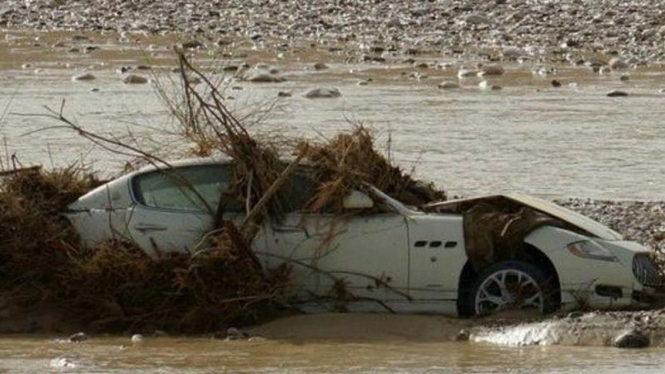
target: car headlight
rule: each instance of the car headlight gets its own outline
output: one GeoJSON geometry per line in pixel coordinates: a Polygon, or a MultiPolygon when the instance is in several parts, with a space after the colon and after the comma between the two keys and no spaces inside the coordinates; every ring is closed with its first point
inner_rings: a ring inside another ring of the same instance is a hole
{"type": "Polygon", "coordinates": [[[579,257],[583,258],[613,262],[617,261],[616,257],[608,250],[596,242],[591,240],[586,240],[573,243],[567,245],[567,249],[573,254],[579,257]]]}

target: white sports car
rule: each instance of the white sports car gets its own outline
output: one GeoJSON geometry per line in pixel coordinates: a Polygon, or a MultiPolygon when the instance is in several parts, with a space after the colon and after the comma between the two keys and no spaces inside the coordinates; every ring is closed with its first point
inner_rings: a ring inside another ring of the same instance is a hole
{"type": "MultiPolygon", "coordinates": [[[[349,296],[343,306],[348,310],[435,313],[466,316],[487,313],[511,307],[533,307],[543,312],[581,307],[602,308],[646,307],[661,281],[648,249],[634,242],[624,241],[621,235],[594,221],[552,203],[531,197],[507,195],[439,203],[418,209],[407,206],[370,186],[364,192],[354,191],[343,202],[348,215],[314,214],[301,209],[314,193],[305,173],[294,173],[289,187],[287,207],[290,212],[280,219],[267,219],[251,245],[267,268],[287,262],[293,265],[296,294],[308,300],[306,306],[312,310],[340,306],[331,296],[342,281],[349,296]],[[521,215],[481,215],[474,222],[471,210],[488,202],[513,206],[541,217],[540,224],[525,226],[507,250],[497,243],[511,231],[510,227],[521,215]],[[489,233],[498,217],[510,218],[497,235],[489,233]]],[[[90,192],[71,205],[67,214],[86,246],[119,237],[131,240],[147,252],[194,251],[206,246],[205,234],[211,230],[214,218],[209,207],[218,207],[224,191],[232,184],[231,159],[198,159],[176,162],[167,170],[149,167],[116,179],[90,192]],[[194,189],[195,193],[183,188],[183,180],[194,189]]],[[[245,213],[244,205],[231,201],[223,205],[226,219],[240,221],[245,213]]]]}

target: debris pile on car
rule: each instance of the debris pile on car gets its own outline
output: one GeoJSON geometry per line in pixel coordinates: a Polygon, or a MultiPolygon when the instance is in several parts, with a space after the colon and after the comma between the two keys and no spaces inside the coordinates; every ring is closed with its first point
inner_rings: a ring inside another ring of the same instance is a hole
{"type": "MultiPolygon", "coordinates": [[[[283,211],[284,197],[288,192],[287,177],[298,168],[305,168],[316,183],[317,194],[306,206],[313,211],[341,209],[343,197],[354,189],[363,189],[371,183],[394,197],[414,205],[445,199],[445,194],[432,185],[416,181],[376,150],[373,134],[366,127],[358,126],[325,142],[298,140],[292,150],[293,161],[285,161],[278,150],[281,145],[256,140],[224,105],[222,95],[206,76],[191,66],[183,54],[179,54],[183,88],[179,112],[173,114],[181,122],[183,138],[193,143],[193,152],[200,156],[223,153],[233,158],[234,184],[223,201],[235,200],[246,207],[246,218],[238,225],[224,219],[224,206],[208,207],[216,218],[206,248],[190,253],[163,253],[151,257],[130,242],[119,240],[88,248],[84,247],[62,213],[68,205],[101,182],[93,175],[75,167],[47,171],[40,167],[8,169],[0,173],[0,297],[4,314],[19,314],[29,311],[54,308],[62,312],[70,324],[100,331],[139,331],[150,328],[184,332],[214,331],[234,324],[251,323],[276,313],[289,312],[290,269],[287,264],[274,269],[264,269],[250,245],[260,223],[270,214],[278,217],[283,211]],[[205,83],[200,85],[189,84],[192,78],[205,83]]],[[[170,167],[166,161],[86,130],[66,118],[62,112],[52,112],[54,118],[96,143],[116,146],[162,168],[170,167]]]]}

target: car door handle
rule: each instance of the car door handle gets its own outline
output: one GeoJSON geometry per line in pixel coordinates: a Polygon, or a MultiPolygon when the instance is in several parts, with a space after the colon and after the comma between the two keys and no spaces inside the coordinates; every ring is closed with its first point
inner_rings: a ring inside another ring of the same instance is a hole
{"type": "Polygon", "coordinates": [[[166,231],[167,227],[163,226],[150,224],[143,223],[139,223],[134,226],[136,230],[144,233],[150,231],[166,231]]]}

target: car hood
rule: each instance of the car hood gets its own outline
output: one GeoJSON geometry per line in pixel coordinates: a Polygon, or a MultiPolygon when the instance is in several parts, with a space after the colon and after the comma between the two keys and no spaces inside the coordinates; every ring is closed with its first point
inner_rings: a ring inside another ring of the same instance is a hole
{"type": "Polygon", "coordinates": [[[596,237],[610,241],[624,240],[622,235],[602,224],[580,214],[548,201],[528,195],[521,195],[509,194],[507,195],[497,195],[475,198],[443,202],[430,204],[425,208],[437,210],[444,210],[448,205],[453,206],[465,202],[479,201],[485,199],[493,199],[499,197],[503,197],[546,214],[578,228],[596,237]]]}

